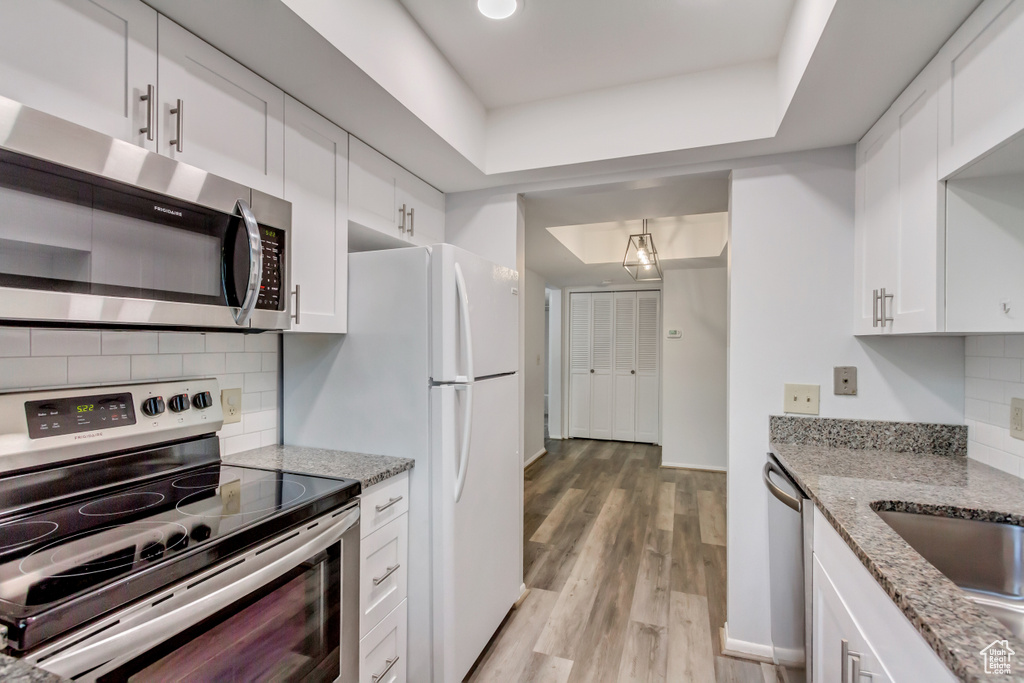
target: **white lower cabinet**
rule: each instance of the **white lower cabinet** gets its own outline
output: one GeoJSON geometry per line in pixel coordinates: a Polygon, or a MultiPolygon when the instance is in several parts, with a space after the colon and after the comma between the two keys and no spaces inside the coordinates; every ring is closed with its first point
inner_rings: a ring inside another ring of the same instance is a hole
{"type": "Polygon", "coordinates": [[[812,640],[813,680],[817,683],[914,683],[921,680],[936,683],[953,683],[958,680],[945,666],[930,646],[878,584],[849,547],[816,508],[814,514],[814,554],[812,582],[812,607],[813,621],[812,640]]]}
{"type": "Polygon", "coordinates": [[[360,670],[359,679],[361,683],[402,683],[406,682],[408,551],[408,473],[403,473],[364,490],[361,500],[360,585],[360,670]]]}

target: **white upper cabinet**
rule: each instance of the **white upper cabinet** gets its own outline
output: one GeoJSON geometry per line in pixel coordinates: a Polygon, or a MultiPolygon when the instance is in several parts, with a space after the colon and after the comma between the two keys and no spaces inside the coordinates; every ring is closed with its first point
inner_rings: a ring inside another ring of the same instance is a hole
{"type": "Polygon", "coordinates": [[[384,247],[433,244],[444,241],[444,195],[355,137],[350,137],[349,218],[351,222],[380,236],[370,242],[374,245],[384,247]]]}
{"type": "Polygon", "coordinates": [[[187,163],[278,197],[283,194],[284,114],[284,95],[282,91],[168,19],[159,16],[159,152],[187,163]]]}
{"type": "Polygon", "coordinates": [[[935,68],[928,67],[922,72],[857,145],[855,254],[856,334],[937,332],[943,330],[944,296],[944,188],[937,175],[938,87],[935,68]]]}
{"type": "Polygon", "coordinates": [[[157,103],[142,101],[150,86],[157,87],[157,12],[137,0],[4,0],[0,20],[0,95],[103,133],[151,149],[156,150],[155,128],[151,139],[141,129],[146,128],[149,106],[157,103]]]}
{"type": "Polygon", "coordinates": [[[990,0],[981,5],[947,43],[936,57],[941,73],[939,160],[939,176],[946,178],[1024,130],[1024,80],[1020,77],[1024,64],[1024,2],[1008,0],[990,0]]]}
{"type": "Polygon", "coordinates": [[[348,181],[348,133],[288,96],[285,103],[284,198],[292,203],[291,256],[291,281],[292,309],[295,313],[291,331],[298,332],[345,333],[347,329],[348,181]]]}

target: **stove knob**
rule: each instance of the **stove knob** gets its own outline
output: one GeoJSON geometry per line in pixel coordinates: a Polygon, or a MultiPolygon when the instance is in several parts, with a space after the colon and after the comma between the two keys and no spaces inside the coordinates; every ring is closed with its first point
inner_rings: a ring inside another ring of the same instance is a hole
{"type": "Polygon", "coordinates": [[[150,542],[143,546],[140,552],[140,558],[146,561],[154,561],[163,557],[165,547],[162,543],[156,542],[150,542]]]}
{"type": "Polygon", "coordinates": [[[196,542],[201,542],[210,538],[212,531],[211,527],[205,524],[200,523],[195,525],[190,532],[191,539],[196,542]]]}
{"type": "Polygon", "coordinates": [[[152,417],[159,415],[165,411],[165,405],[162,397],[157,396],[145,400],[142,405],[142,410],[145,415],[152,417]]]}
{"type": "Polygon", "coordinates": [[[175,413],[179,413],[189,409],[190,405],[188,394],[180,394],[171,397],[168,402],[169,409],[175,413]]]}
{"type": "Polygon", "coordinates": [[[206,391],[194,395],[192,399],[192,405],[198,409],[205,409],[212,406],[212,399],[210,391],[206,391]]]}

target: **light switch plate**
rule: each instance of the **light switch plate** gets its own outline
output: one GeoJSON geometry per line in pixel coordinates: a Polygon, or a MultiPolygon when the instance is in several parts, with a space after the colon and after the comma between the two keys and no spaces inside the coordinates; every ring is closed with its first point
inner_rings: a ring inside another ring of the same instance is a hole
{"type": "Polygon", "coordinates": [[[785,384],[784,413],[790,413],[818,415],[819,413],[820,385],[798,384],[785,384]]]}
{"type": "Polygon", "coordinates": [[[1024,399],[1016,398],[1012,398],[1010,408],[1010,434],[1013,438],[1024,440],[1024,399]]]}
{"type": "Polygon", "coordinates": [[[224,424],[236,423],[241,421],[241,412],[242,394],[241,389],[222,389],[221,394],[221,399],[224,424]]]}
{"type": "Polygon", "coordinates": [[[854,366],[838,366],[834,368],[834,395],[857,395],[857,368],[854,366]]]}

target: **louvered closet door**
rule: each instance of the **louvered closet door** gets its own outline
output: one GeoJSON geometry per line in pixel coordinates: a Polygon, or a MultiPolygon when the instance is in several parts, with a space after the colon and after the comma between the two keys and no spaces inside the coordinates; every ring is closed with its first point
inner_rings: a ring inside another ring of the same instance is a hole
{"type": "Polygon", "coordinates": [[[571,437],[590,438],[591,355],[591,321],[592,295],[583,293],[575,293],[570,296],[570,401],[569,432],[571,437]]]}
{"type": "Polygon", "coordinates": [[[660,291],[637,292],[637,314],[636,435],[635,440],[640,442],[657,443],[659,439],[660,425],[660,291]]]}
{"type": "Polygon", "coordinates": [[[590,437],[596,439],[612,439],[612,419],[614,400],[614,386],[612,369],[613,361],[613,302],[612,293],[592,293],[591,362],[591,400],[590,437]]]}
{"type": "Polygon", "coordinates": [[[614,312],[614,349],[612,435],[614,440],[635,441],[636,392],[637,293],[633,292],[617,292],[613,294],[614,312]]]}

